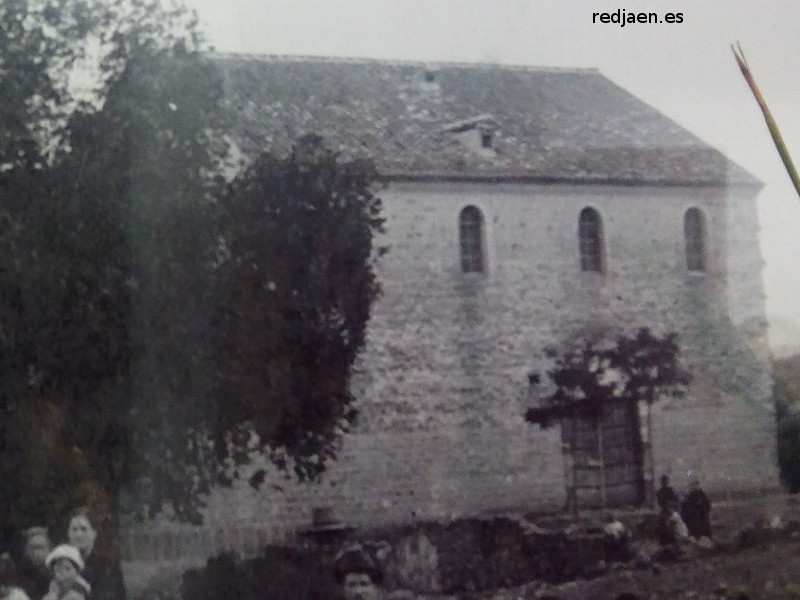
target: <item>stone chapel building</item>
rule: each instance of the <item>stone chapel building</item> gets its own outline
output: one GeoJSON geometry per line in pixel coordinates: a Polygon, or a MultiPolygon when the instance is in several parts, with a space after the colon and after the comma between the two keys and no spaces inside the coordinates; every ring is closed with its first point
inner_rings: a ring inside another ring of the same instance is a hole
{"type": "MultiPolygon", "coordinates": [[[[330,507],[337,518],[356,527],[518,509],[560,509],[566,505],[574,460],[607,461],[607,502],[635,502],[627,475],[645,466],[628,463],[625,456],[577,456],[558,426],[544,430],[523,421],[525,410],[537,399],[527,374],[547,371],[546,346],[562,346],[578,333],[594,327],[625,334],[647,326],[657,333],[677,331],[685,364],[694,377],[687,398],[656,403],[650,432],[624,420],[616,424],[629,436],[643,436],[655,474],[669,473],[681,493],[689,476],[699,475],[707,492],[719,494],[778,487],[756,198],[762,184],[710,146],[594,70],[233,55],[216,55],[225,78],[229,107],[240,117],[234,137],[243,150],[266,148],[281,155],[302,135],[315,133],[344,157],[371,156],[390,183],[382,192],[387,232],[377,243],[390,247],[378,266],[384,293],[373,309],[366,345],[352,382],[361,413],[356,430],[345,436],[340,457],[320,484],[302,485],[279,480],[282,491],[223,490],[209,501],[207,522],[271,523],[289,530],[309,524],[313,507],[330,507]]],[[[598,503],[591,489],[577,500],[587,507],[598,503]]],[[[649,487],[648,473],[637,473],[649,487]]]]}

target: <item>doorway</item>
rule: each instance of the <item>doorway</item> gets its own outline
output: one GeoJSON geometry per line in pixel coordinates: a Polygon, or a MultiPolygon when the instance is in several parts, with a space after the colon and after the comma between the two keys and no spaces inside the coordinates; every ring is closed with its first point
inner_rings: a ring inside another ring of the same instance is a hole
{"type": "Polygon", "coordinates": [[[624,506],[641,505],[646,501],[645,463],[649,462],[649,419],[647,414],[641,414],[638,402],[620,402],[606,404],[603,418],[599,421],[569,417],[562,420],[561,426],[567,488],[567,507],[573,512],[586,509],[598,509],[624,506]]]}

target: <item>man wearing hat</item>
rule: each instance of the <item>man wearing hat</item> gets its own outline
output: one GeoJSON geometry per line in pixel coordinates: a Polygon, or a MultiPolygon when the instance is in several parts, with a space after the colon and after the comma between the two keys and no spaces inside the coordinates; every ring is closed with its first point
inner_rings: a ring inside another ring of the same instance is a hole
{"type": "Polygon", "coordinates": [[[43,600],[87,600],[92,586],[80,575],[85,565],[78,549],[67,544],[62,544],[53,549],[47,557],[45,561],[53,576],[49,592],[44,596],[43,600]]]}
{"type": "Polygon", "coordinates": [[[383,570],[375,551],[371,548],[364,545],[356,545],[346,549],[337,556],[334,566],[334,573],[337,581],[342,588],[345,600],[383,600],[383,570]]]}
{"type": "Polygon", "coordinates": [[[27,529],[23,532],[23,541],[22,554],[18,564],[18,580],[20,587],[24,589],[28,596],[35,600],[39,600],[48,592],[51,578],[49,570],[45,563],[46,558],[52,549],[47,529],[40,526],[35,526],[27,529]]]}

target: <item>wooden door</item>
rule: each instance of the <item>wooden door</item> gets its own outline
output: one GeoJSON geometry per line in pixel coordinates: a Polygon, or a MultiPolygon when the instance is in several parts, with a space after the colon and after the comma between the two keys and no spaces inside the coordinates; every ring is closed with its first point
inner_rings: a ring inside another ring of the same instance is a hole
{"type": "Polygon", "coordinates": [[[567,461],[567,490],[570,507],[574,510],[636,505],[644,502],[643,448],[638,411],[635,404],[621,402],[606,406],[604,418],[598,423],[580,419],[565,419],[562,423],[562,440],[567,461]]]}

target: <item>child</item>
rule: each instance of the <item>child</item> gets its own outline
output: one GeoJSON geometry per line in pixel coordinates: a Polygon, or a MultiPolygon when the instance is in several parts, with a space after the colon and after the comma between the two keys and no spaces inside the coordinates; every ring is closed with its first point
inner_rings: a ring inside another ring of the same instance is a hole
{"type": "Polygon", "coordinates": [[[87,600],[91,587],[81,575],[84,566],[84,562],[77,548],[66,544],[62,544],[56,547],[47,557],[45,562],[53,577],[49,591],[42,600],[87,600]]]}
{"type": "Polygon", "coordinates": [[[683,554],[681,547],[681,542],[688,540],[688,531],[673,503],[663,505],[659,514],[658,529],[658,539],[660,547],[657,557],[661,559],[670,560],[681,558],[683,554]]]}
{"type": "Polygon", "coordinates": [[[605,551],[605,561],[626,562],[632,558],[630,548],[630,532],[614,513],[608,513],[606,517],[606,523],[603,528],[603,532],[605,551]]]}

